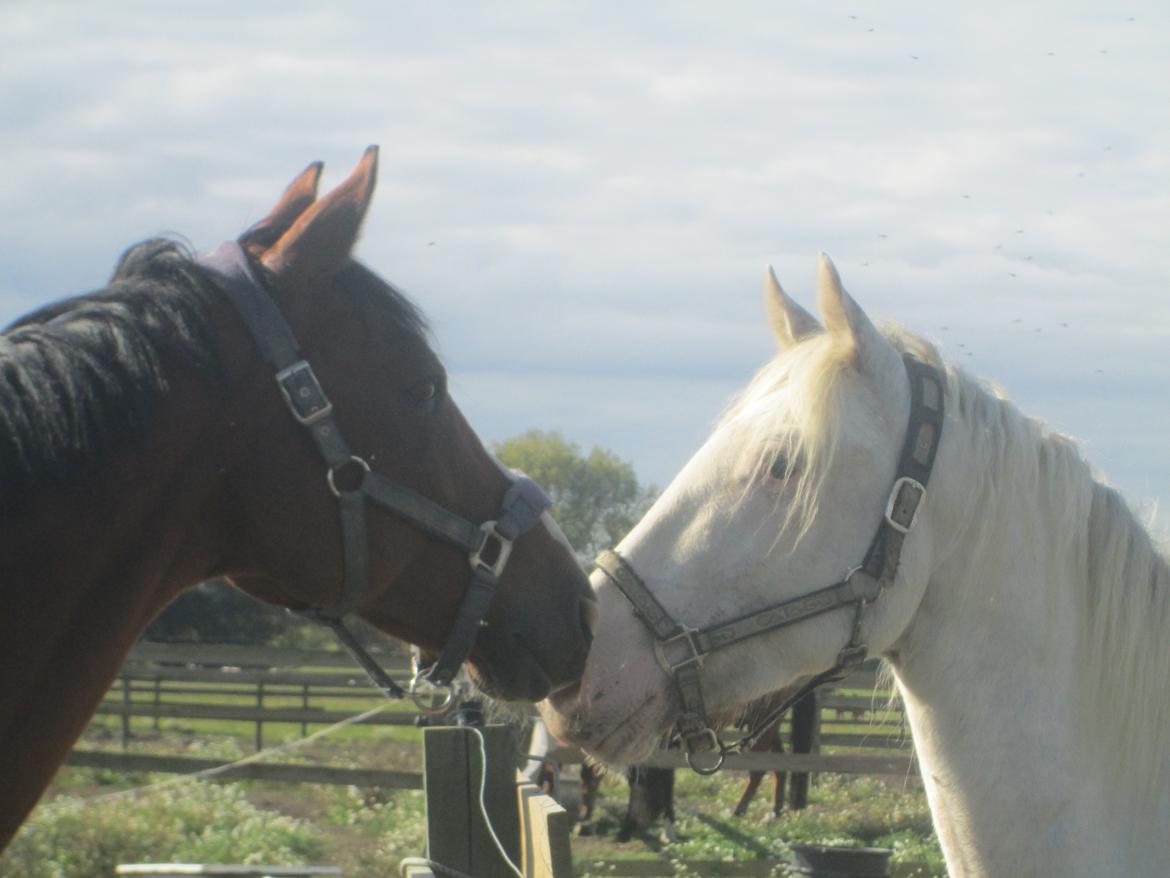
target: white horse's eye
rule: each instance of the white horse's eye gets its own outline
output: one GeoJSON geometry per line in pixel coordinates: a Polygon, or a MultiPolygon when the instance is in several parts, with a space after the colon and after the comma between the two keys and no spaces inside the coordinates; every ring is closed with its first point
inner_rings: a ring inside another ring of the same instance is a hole
{"type": "Polygon", "coordinates": [[[791,473],[791,467],[787,454],[781,453],[774,458],[769,470],[770,477],[778,481],[786,481],[791,473]]]}

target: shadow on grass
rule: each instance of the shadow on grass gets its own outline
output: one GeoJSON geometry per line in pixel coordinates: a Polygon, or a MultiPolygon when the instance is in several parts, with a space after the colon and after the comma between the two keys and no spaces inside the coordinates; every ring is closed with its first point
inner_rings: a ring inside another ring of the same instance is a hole
{"type": "Polygon", "coordinates": [[[691,816],[740,846],[761,858],[775,857],[775,851],[762,844],[754,837],[737,828],[729,822],[700,812],[692,812],[691,816]]]}

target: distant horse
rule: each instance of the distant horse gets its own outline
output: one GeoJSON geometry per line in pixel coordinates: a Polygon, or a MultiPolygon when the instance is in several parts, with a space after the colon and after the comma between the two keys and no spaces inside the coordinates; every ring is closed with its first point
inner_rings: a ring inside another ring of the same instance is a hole
{"type": "Polygon", "coordinates": [[[944,361],[930,343],[898,327],[878,330],[842,286],[832,263],[822,257],[818,298],[824,329],[767,275],[765,300],[780,352],[749,384],[702,447],[593,577],[600,612],[583,680],[541,704],[548,726],[608,762],[637,762],[674,725],[696,766],[710,771],[736,742],[719,738],[709,717],[806,677],[813,682],[842,674],[871,653],[888,659],[905,706],[937,832],[952,876],[1148,876],[1168,874],[1170,843],[1170,562],[1115,491],[1096,480],[1073,442],[1025,416],[997,390],[944,361]]]}
{"type": "Polygon", "coordinates": [[[629,790],[626,812],[617,835],[617,840],[624,843],[630,840],[636,831],[647,830],[657,819],[662,821],[661,839],[665,843],[672,843],[678,840],[673,805],[675,778],[675,768],[659,768],[635,765],[628,767],[626,774],[629,790]]]}
{"type": "MultiPolygon", "coordinates": [[[[813,689],[797,701],[790,710],[790,746],[793,753],[806,754],[812,752],[817,724],[817,693],[813,689]]],[[[784,753],[781,717],[771,724],[751,749],[754,753],[784,753]]],[[[733,810],[733,816],[744,816],[756,794],[766,773],[764,770],[751,770],[745,788],[733,810]]],[[[801,810],[807,806],[810,777],[808,772],[795,772],[791,779],[791,810],[801,810]]],[[[780,770],[772,770],[774,785],[771,816],[776,817],[782,813],[789,784],[788,772],[780,770]]],[[[766,697],[753,713],[768,713],[777,700],[772,697],[766,697]]],[[[745,725],[751,726],[751,717],[745,717],[745,725]]]]}
{"type": "Polygon", "coordinates": [[[41,308],[0,335],[0,848],[10,838],[85,727],[135,638],[180,590],[219,575],[266,602],[307,610],[343,632],[345,613],[354,612],[384,631],[443,655],[445,643],[454,672],[467,652],[478,684],[502,698],[535,700],[579,677],[587,650],[587,581],[532,485],[514,479],[486,452],[447,393],[446,373],[429,346],[423,318],[400,293],[350,256],[375,186],[377,152],[371,147],[349,179],[318,201],[319,162],[300,174],[267,217],[213,256],[196,260],[174,243],[153,239],[125,252],[108,288],[41,308]]]}

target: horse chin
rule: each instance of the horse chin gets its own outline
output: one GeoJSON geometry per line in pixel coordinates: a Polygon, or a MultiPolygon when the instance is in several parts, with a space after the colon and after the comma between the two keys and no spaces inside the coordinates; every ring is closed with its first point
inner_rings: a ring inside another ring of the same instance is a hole
{"type": "Polygon", "coordinates": [[[581,702],[581,692],[578,686],[553,694],[537,706],[552,735],[581,747],[587,754],[600,762],[613,766],[622,766],[637,763],[651,754],[661,742],[673,715],[669,698],[665,698],[659,693],[649,693],[631,710],[618,710],[612,714],[594,709],[590,712],[581,702]]]}
{"type": "Polygon", "coordinates": [[[511,650],[497,650],[486,644],[481,644],[476,650],[468,664],[472,681],[486,695],[496,700],[510,702],[537,702],[547,697],[553,688],[552,682],[539,663],[521,643],[516,643],[511,650]]]}

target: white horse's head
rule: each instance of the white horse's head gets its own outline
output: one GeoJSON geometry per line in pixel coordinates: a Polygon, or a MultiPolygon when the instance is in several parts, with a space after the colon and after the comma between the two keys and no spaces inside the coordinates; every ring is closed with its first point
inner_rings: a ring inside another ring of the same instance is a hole
{"type": "MultiPolygon", "coordinates": [[[[766,311],[780,350],[731,407],[717,428],[618,549],[675,621],[699,630],[839,582],[862,561],[886,509],[908,423],[910,390],[901,351],[875,327],[844,289],[830,260],[820,258],[818,299],[824,327],[785,294],[769,269],[765,279],[766,311]]],[[[581,684],[542,703],[542,713],[555,734],[572,739],[603,760],[622,763],[642,759],[672,725],[681,708],[677,688],[656,659],[653,636],[625,598],[601,572],[592,577],[600,609],[592,648],[581,684]]],[[[842,608],[714,651],[703,662],[700,678],[707,709],[715,715],[831,667],[850,637],[854,612],[842,608]]],[[[925,513],[906,544],[897,581],[864,614],[864,638],[872,655],[891,649],[907,626],[925,591],[929,540],[917,536],[931,525],[925,513]]],[[[900,338],[899,345],[934,363],[938,356],[921,342],[900,338]]]]}

